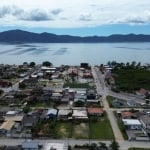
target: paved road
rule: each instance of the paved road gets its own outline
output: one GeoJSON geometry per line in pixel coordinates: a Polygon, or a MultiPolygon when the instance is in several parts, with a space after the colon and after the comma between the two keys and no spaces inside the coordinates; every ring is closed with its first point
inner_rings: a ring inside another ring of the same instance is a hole
{"type": "Polygon", "coordinates": [[[105,86],[104,80],[104,76],[103,75],[99,73],[98,75],[97,72],[99,72],[95,70],[95,68],[92,69],[92,70],[94,78],[95,78],[95,80],[99,79],[99,82],[96,83],[98,95],[101,91],[102,96],[103,106],[106,112],[107,112],[108,118],[110,121],[111,126],[116,140],[119,141],[121,140],[122,141],[124,140],[119,128],[118,127],[115,117],[111,109],[110,109],[107,101],[106,98],[107,92],[105,91],[109,89],[105,86]]]}
{"type": "MultiPolygon", "coordinates": [[[[44,145],[44,144],[49,142],[52,143],[65,143],[65,146],[69,145],[74,146],[75,144],[82,145],[88,143],[95,143],[99,144],[97,143],[102,142],[106,143],[106,144],[108,147],[111,142],[112,141],[106,141],[94,140],[88,141],[90,140],[86,140],[78,139],[80,140],[68,139],[57,140],[45,139],[42,140],[38,139],[34,139],[34,140],[40,142],[38,143],[44,145]]],[[[118,142],[120,146],[120,150],[128,150],[128,148],[133,147],[144,148],[142,147],[146,148],[150,148],[150,142],[141,142],[143,141],[138,142],[132,141],[133,142],[125,141],[118,141],[118,142]]],[[[21,145],[24,140],[25,142],[25,139],[0,139],[0,145],[5,145],[10,146],[21,145]]]]}

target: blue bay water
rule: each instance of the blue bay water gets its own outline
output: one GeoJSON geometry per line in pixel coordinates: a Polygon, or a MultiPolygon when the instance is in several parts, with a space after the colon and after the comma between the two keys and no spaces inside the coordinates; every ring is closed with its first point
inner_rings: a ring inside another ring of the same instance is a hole
{"type": "Polygon", "coordinates": [[[130,62],[134,61],[143,63],[150,63],[150,43],[76,43],[37,43],[15,44],[4,44],[0,43],[0,63],[9,64],[21,64],[24,62],[29,62],[33,61],[37,63],[38,64],[43,62],[44,61],[50,61],[56,66],[63,64],[66,65],[78,65],[82,62],[87,62],[93,65],[97,65],[103,63],[108,63],[106,62],[115,60],[119,62],[130,62]]]}

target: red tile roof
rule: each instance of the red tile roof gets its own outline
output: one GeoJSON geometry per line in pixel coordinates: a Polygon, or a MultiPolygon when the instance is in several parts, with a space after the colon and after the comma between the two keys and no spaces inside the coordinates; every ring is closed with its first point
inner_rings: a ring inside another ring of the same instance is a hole
{"type": "Polygon", "coordinates": [[[129,118],[134,116],[134,114],[132,112],[128,111],[125,111],[121,112],[122,119],[123,118],[129,118]]]}
{"type": "Polygon", "coordinates": [[[88,113],[92,114],[96,113],[96,114],[100,113],[98,114],[103,114],[104,112],[105,111],[101,108],[88,108],[88,113]]]}

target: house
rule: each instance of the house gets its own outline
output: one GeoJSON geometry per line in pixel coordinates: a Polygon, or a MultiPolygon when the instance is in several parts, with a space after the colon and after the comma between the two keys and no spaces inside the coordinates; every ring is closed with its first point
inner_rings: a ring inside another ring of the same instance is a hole
{"type": "Polygon", "coordinates": [[[46,114],[46,117],[47,119],[52,118],[56,118],[57,116],[57,109],[51,108],[49,109],[48,110],[46,114]]]}
{"type": "Polygon", "coordinates": [[[11,121],[15,123],[12,129],[12,133],[11,136],[13,136],[13,130],[17,131],[18,133],[21,132],[22,128],[23,115],[19,115],[21,116],[17,115],[15,116],[7,116],[5,117],[5,121],[11,121]]]}
{"type": "Polygon", "coordinates": [[[123,101],[116,99],[114,101],[113,99],[112,106],[115,107],[120,107],[125,106],[125,103],[123,101]]]}
{"type": "Polygon", "coordinates": [[[91,71],[87,70],[85,70],[85,72],[83,74],[83,78],[92,78],[92,74],[91,71]]]}
{"type": "Polygon", "coordinates": [[[1,126],[0,127],[0,133],[7,136],[8,137],[12,136],[11,135],[11,131],[15,124],[15,122],[11,120],[6,120],[8,121],[3,122],[1,126]]]}
{"type": "Polygon", "coordinates": [[[127,103],[127,105],[131,107],[135,107],[138,106],[138,102],[137,104],[136,100],[128,100],[127,103]]]}
{"type": "Polygon", "coordinates": [[[124,125],[127,129],[136,130],[140,130],[142,127],[141,122],[137,119],[122,119],[122,121],[124,125]]]}
{"type": "Polygon", "coordinates": [[[144,99],[146,96],[147,92],[148,91],[142,88],[141,89],[136,91],[136,95],[139,97],[144,99]]]}
{"type": "Polygon", "coordinates": [[[122,111],[121,114],[121,118],[124,119],[131,119],[136,118],[134,114],[135,113],[133,113],[129,111],[122,111]]]}
{"type": "Polygon", "coordinates": [[[68,120],[69,114],[72,114],[72,110],[68,109],[59,109],[57,117],[58,120],[68,120]]]}
{"type": "Polygon", "coordinates": [[[27,140],[28,141],[24,141],[22,144],[22,149],[25,150],[38,150],[39,148],[39,143],[37,141],[27,140]]]}
{"type": "Polygon", "coordinates": [[[21,124],[22,120],[23,120],[23,116],[6,116],[4,122],[1,124],[0,129],[0,133],[7,136],[8,137],[10,137],[12,133],[13,128],[16,128],[16,124],[21,124]]]}
{"type": "Polygon", "coordinates": [[[12,83],[7,81],[1,80],[0,81],[0,87],[5,87],[3,88],[7,87],[12,86],[12,83]]]}
{"type": "Polygon", "coordinates": [[[80,101],[85,102],[86,98],[87,100],[86,90],[77,90],[75,93],[74,98],[74,102],[80,101]]]}
{"type": "Polygon", "coordinates": [[[55,100],[58,101],[56,100],[60,101],[63,95],[61,93],[57,92],[53,92],[51,98],[51,99],[55,101],[55,100]]]}
{"type": "Polygon", "coordinates": [[[42,66],[41,69],[43,72],[52,73],[56,72],[57,68],[56,67],[52,67],[42,66]]]}
{"type": "Polygon", "coordinates": [[[94,116],[102,116],[104,114],[104,110],[101,108],[91,108],[93,107],[87,109],[89,115],[94,116]]]}
{"type": "Polygon", "coordinates": [[[5,146],[4,150],[20,150],[22,149],[17,146],[5,146]]]}
{"type": "Polygon", "coordinates": [[[67,150],[67,145],[66,147],[64,143],[45,143],[43,150],[67,150]]]}
{"type": "Polygon", "coordinates": [[[30,79],[25,79],[21,82],[19,83],[19,87],[22,87],[20,86],[25,85],[25,87],[33,88],[34,87],[38,84],[38,79],[34,78],[28,78],[30,79]]]}
{"type": "Polygon", "coordinates": [[[1,107],[0,112],[0,116],[2,116],[6,115],[6,113],[11,109],[8,107],[1,107]]]}
{"type": "Polygon", "coordinates": [[[79,119],[88,120],[87,110],[82,108],[83,109],[73,109],[72,119],[78,119],[81,120],[79,119]]]}
{"type": "Polygon", "coordinates": [[[38,121],[40,117],[39,113],[37,112],[33,112],[35,113],[29,113],[24,116],[23,119],[22,123],[23,127],[30,127],[30,128],[34,126],[35,126],[38,121]]]}
{"type": "Polygon", "coordinates": [[[61,99],[61,103],[66,104],[68,104],[69,100],[69,93],[65,93],[63,97],[61,99]]]}
{"type": "Polygon", "coordinates": [[[96,99],[97,95],[97,93],[95,89],[89,89],[91,90],[87,90],[87,99],[96,99]]]}
{"type": "Polygon", "coordinates": [[[6,116],[14,116],[19,112],[15,111],[8,111],[6,114],[6,116]]]}

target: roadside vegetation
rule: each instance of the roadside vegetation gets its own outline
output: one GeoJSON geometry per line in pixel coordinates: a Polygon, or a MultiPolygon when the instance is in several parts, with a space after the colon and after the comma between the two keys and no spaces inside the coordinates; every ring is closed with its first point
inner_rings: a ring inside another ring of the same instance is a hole
{"type": "Polygon", "coordinates": [[[0,96],[5,92],[2,90],[0,90],[0,96]]]}
{"type": "Polygon", "coordinates": [[[77,149],[78,150],[84,149],[85,150],[111,150],[109,149],[114,150],[119,150],[119,146],[120,147],[118,143],[118,141],[117,143],[114,139],[110,144],[108,147],[105,143],[101,142],[97,143],[99,144],[95,143],[80,145],[76,145],[73,147],[69,146],[68,150],[73,150],[71,149],[75,150],[77,149]]]}
{"type": "Polygon", "coordinates": [[[114,98],[111,96],[107,96],[106,98],[108,102],[110,108],[113,108],[112,102],[113,104],[114,98]]]}
{"type": "Polygon", "coordinates": [[[124,139],[124,140],[128,140],[128,137],[126,133],[125,128],[122,122],[117,115],[117,113],[115,112],[113,112],[115,117],[116,117],[116,120],[119,128],[121,132],[124,139]]]}

